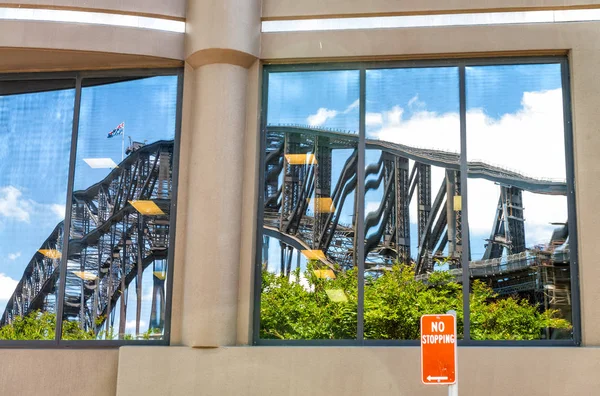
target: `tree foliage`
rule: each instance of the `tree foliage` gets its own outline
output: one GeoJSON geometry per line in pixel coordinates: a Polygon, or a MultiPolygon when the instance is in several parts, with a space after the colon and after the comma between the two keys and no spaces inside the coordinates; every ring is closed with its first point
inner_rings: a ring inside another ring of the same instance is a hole
{"type": "MultiPolygon", "coordinates": [[[[0,339],[5,340],[54,340],[55,336],[56,320],[56,314],[49,312],[34,311],[23,317],[16,317],[11,324],[3,326],[0,330],[0,339]]],[[[82,330],[76,322],[63,321],[63,340],[80,340],[95,339],[93,333],[82,330]]]]}
{"type": "MultiPolygon", "coordinates": [[[[356,337],[357,321],[357,270],[339,271],[334,279],[321,279],[311,270],[315,264],[311,262],[306,272],[296,271],[288,278],[262,270],[260,338],[273,339],[352,339],[356,337]],[[327,294],[336,291],[337,295],[345,296],[345,302],[333,302],[327,294]]],[[[458,334],[462,334],[463,313],[462,300],[462,286],[454,281],[452,275],[443,271],[432,272],[426,282],[415,279],[414,267],[406,265],[395,265],[392,270],[365,279],[364,308],[364,333],[366,339],[420,339],[420,317],[424,314],[435,314],[444,313],[451,309],[457,312],[458,334]]],[[[491,288],[479,281],[473,281],[470,298],[471,320],[471,338],[481,340],[526,340],[539,339],[544,329],[570,329],[570,322],[557,317],[558,312],[554,310],[541,311],[539,307],[517,297],[500,298],[491,288]]]]}
{"type": "MultiPolygon", "coordinates": [[[[0,328],[0,340],[54,340],[55,336],[56,320],[56,314],[49,312],[34,311],[23,317],[16,317],[11,324],[6,325],[0,328]]],[[[86,331],[80,328],[79,322],[64,320],[62,326],[62,340],[114,340],[119,338],[123,340],[133,340],[136,338],[131,334],[124,334],[120,335],[111,327],[96,334],[91,331],[86,331]]],[[[162,330],[152,328],[141,334],[137,337],[144,340],[148,340],[162,337],[162,330]]],[[[97,318],[96,325],[102,324],[104,318],[97,318]]]]}

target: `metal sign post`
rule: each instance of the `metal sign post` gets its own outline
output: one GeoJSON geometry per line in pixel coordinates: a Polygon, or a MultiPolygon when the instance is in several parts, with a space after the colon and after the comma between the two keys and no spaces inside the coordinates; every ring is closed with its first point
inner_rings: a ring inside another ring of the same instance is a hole
{"type": "Polygon", "coordinates": [[[452,312],[448,314],[430,315],[423,315],[421,318],[421,379],[424,384],[431,385],[449,385],[448,392],[449,396],[458,396],[457,375],[457,355],[456,346],[457,342],[456,331],[456,313],[452,312]]]}
{"type": "Polygon", "coordinates": [[[451,310],[446,313],[451,315],[455,318],[454,323],[455,346],[455,383],[448,386],[448,396],[458,396],[458,367],[457,363],[456,342],[457,342],[456,338],[457,330],[456,315],[456,311],[452,310],[451,310]]]}

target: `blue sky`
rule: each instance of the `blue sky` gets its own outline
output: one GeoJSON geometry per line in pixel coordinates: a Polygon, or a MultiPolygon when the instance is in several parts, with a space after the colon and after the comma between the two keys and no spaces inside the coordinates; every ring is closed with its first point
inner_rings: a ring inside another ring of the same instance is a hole
{"type": "MultiPolygon", "coordinates": [[[[23,271],[31,258],[59,221],[64,220],[75,90],[71,89],[41,93],[24,94],[0,97],[0,242],[0,311],[3,311],[7,298],[13,293],[8,288],[21,278],[23,271]]],[[[125,135],[136,141],[151,143],[155,141],[173,139],[175,131],[177,76],[162,76],[87,88],[82,91],[78,145],[75,173],[75,189],[84,189],[104,178],[111,169],[93,169],[82,159],[87,158],[111,158],[117,165],[121,160],[121,136],[107,139],[107,134],[121,122],[125,122],[125,135]]],[[[147,275],[144,282],[149,287],[153,278],[147,275]]],[[[145,299],[150,298],[148,289],[145,299]]]]}
{"type": "MultiPolygon", "coordinates": [[[[564,180],[565,174],[560,64],[468,67],[466,71],[467,85],[467,104],[468,160],[478,159],[536,177],[564,180]]],[[[366,90],[366,129],[368,138],[381,139],[404,144],[457,152],[460,146],[458,69],[453,67],[368,70],[366,90]]],[[[328,71],[320,72],[271,73],[269,77],[268,124],[301,124],[319,127],[358,131],[358,71],[328,71]]],[[[500,188],[491,182],[475,179],[469,180],[471,245],[474,260],[483,254],[485,239],[489,237],[500,188]]],[[[549,223],[566,221],[566,198],[543,196],[524,192],[527,245],[548,242],[553,228],[549,223]]],[[[377,191],[369,192],[366,197],[366,212],[376,209],[382,195],[382,188],[377,191]]],[[[269,268],[278,269],[278,243],[270,243],[269,268]]],[[[411,209],[411,230],[413,254],[416,248],[416,210],[414,202],[411,209]]],[[[433,191],[434,196],[443,175],[443,169],[433,169],[433,191]]],[[[380,153],[373,150],[366,154],[367,165],[378,160],[380,153]]],[[[344,207],[344,217],[351,218],[352,205],[344,207]]],[[[336,178],[336,156],[332,178],[336,178]]]]}

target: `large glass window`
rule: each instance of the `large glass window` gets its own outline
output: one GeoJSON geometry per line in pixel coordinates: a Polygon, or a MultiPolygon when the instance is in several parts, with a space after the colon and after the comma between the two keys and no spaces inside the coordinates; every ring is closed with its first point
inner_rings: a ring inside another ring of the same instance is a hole
{"type": "Polygon", "coordinates": [[[0,271],[0,307],[4,312],[0,326],[0,340],[20,340],[41,339],[67,343],[97,340],[163,342],[168,340],[168,307],[173,231],[170,227],[177,165],[176,138],[180,77],[176,70],[120,74],[76,73],[69,79],[59,79],[52,75],[38,81],[0,81],[0,136],[4,150],[0,162],[0,231],[5,233],[0,248],[7,266],[0,271]]]}
{"type": "Polygon", "coordinates": [[[352,72],[312,67],[266,66],[264,82],[268,104],[263,109],[262,226],[259,230],[257,265],[260,284],[255,342],[261,344],[293,340],[343,339],[349,344],[416,344],[420,333],[420,315],[456,311],[460,341],[465,344],[497,341],[538,341],[550,345],[579,343],[578,304],[573,293],[576,262],[572,158],[565,87],[567,64],[563,58],[494,61],[490,60],[416,63],[355,64],[352,72]],[[326,207],[326,213],[308,205],[318,202],[326,207]]]}
{"type": "Polygon", "coordinates": [[[264,200],[261,257],[262,282],[261,291],[261,337],[268,339],[355,339],[357,332],[356,191],[357,171],[359,75],[357,71],[331,71],[325,72],[275,73],[269,76],[268,114],[265,138],[264,200]]]}

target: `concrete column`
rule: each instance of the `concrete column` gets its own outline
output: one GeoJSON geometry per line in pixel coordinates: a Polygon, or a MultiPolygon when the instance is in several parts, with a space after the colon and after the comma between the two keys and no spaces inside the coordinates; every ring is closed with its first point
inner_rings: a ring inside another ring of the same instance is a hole
{"type": "Polygon", "coordinates": [[[243,185],[247,97],[248,69],[258,57],[260,33],[260,0],[194,0],[189,2],[186,50],[188,67],[185,74],[192,82],[183,95],[191,105],[187,108],[189,123],[182,133],[188,135],[187,159],[182,158],[182,166],[187,166],[187,180],[186,193],[182,194],[186,211],[185,227],[178,235],[182,240],[183,252],[181,326],[181,343],[193,347],[216,347],[236,344],[237,329],[243,185]]]}

